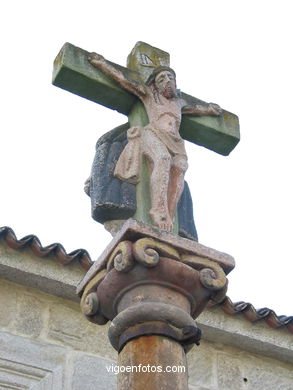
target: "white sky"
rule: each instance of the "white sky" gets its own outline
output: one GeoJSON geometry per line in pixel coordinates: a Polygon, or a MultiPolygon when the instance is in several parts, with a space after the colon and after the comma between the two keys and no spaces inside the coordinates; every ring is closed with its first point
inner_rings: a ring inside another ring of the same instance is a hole
{"type": "Polygon", "coordinates": [[[280,314],[292,315],[292,223],[293,217],[292,162],[292,89],[292,49],[293,27],[289,1],[227,1],[181,1],[177,3],[150,1],[48,1],[27,0],[3,2],[0,9],[1,55],[1,140],[0,161],[1,165],[0,226],[11,226],[19,239],[28,234],[36,234],[44,246],[56,242],[61,242],[68,252],[80,248],[86,248],[95,260],[111,238],[102,226],[90,218],[90,199],[83,193],[83,183],[89,175],[94,154],[96,140],[105,132],[128,120],[124,116],[50,85],[53,60],[65,42],[102,54],[109,60],[125,66],[127,54],[139,39],[171,53],[171,66],[176,70],[178,89],[206,101],[215,102],[240,117],[241,141],[229,157],[224,157],[192,144],[188,146],[190,168],[186,176],[193,194],[194,210],[200,243],[228,253],[236,258],[236,268],[230,275],[230,287],[228,294],[233,301],[249,301],[257,308],[268,306],[280,314]]]}

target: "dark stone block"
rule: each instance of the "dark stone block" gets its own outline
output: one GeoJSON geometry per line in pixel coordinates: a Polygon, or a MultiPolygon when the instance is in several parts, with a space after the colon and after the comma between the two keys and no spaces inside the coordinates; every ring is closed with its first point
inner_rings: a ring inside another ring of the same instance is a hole
{"type": "Polygon", "coordinates": [[[124,147],[127,142],[126,133],[129,127],[128,123],[114,129],[103,136],[98,140],[96,147],[96,153],[92,168],[90,183],[90,194],[92,205],[92,218],[101,223],[115,219],[128,219],[136,212],[136,195],[135,186],[131,184],[123,182],[113,176],[116,163],[124,147]]]}
{"type": "Polygon", "coordinates": [[[178,215],[179,235],[186,238],[193,240],[198,241],[198,237],[194,221],[193,211],[193,207],[192,198],[190,192],[189,187],[186,181],[184,183],[184,189],[178,204],[178,215]]]}

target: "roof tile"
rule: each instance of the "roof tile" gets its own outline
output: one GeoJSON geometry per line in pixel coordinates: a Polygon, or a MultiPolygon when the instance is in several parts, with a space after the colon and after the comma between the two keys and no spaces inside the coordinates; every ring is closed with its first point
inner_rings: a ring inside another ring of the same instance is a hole
{"type": "MultiPolygon", "coordinates": [[[[75,261],[79,262],[85,270],[89,269],[93,263],[88,252],[84,249],[78,249],[71,252],[67,253],[64,248],[60,243],[54,243],[45,247],[42,246],[40,240],[34,235],[28,235],[19,240],[17,238],[13,230],[9,227],[0,227],[0,239],[4,240],[9,247],[15,250],[29,249],[38,257],[55,256],[58,262],[64,265],[70,264],[75,261]]],[[[268,326],[275,329],[286,327],[289,332],[293,334],[293,316],[288,317],[283,315],[279,316],[272,310],[266,307],[257,310],[251,303],[241,301],[234,304],[228,296],[220,303],[210,305],[213,307],[219,306],[226,314],[233,315],[242,314],[249,322],[265,321],[268,326]]]]}

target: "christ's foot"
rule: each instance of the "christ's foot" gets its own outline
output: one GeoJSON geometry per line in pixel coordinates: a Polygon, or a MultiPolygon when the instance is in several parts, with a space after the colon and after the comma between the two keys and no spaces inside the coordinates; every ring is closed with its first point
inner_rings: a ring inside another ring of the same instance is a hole
{"type": "Polygon", "coordinates": [[[173,224],[171,218],[170,219],[169,215],[163,214],[157,213],[159,212],[153,211],[151,209],[150,214],[151,218],[155,226],[159,227],[159,228],[170,232],[173,228],[173,224]]]}

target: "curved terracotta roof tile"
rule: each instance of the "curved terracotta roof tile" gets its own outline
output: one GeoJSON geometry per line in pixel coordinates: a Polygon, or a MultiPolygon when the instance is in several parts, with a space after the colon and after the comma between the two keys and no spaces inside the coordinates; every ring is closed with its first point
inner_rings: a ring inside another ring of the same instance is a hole
{"type": "Polygon", "coordinates": [[[233,303],[229,297],[225,297],[225,299],[219,304],[212,305],[213,307],[220,306],[225,313],[230,315],[243,314],[244,317],[251,322],[255,322],[263,320],[272,328],[278,329],[276,328],[286,327],[290,333],[293,333],[293,316],[285,316],[283,315],[277,316],[275,312],[268,308],[263,308],[257,309],[250,303],[245,302],[241,301],[239,302],[233,303]]]}
{"type": "Polygon", "coordinates": [[[88,252],[84,249],[78,249],[71,252],[67,253],[63,246],[59,243],[54,243],[45,247],[42,246],[39,238],[34,235],[28,235],[18,240],[14,232],[11,228],[7,227],[0,227],[0,239],[2,238],[7,244],[10,248],[17,250],[30,248],[36,256],[43,258],[50,255],[56,257],[59,263],[66,265],[75,261],[78,261],[85,270],[89,269],[93,263],[88,252]]]}
{"type": "MultiPolygon", "coordinates": [[[[37,257],[43,257],[51,255],[56,257],[56,258],[61,264],[66,265],[74,261],[78,261],[86,271],[89,269],[93,263],[88,252],[84,249],[78,249],[68,254],[67,253],[62,245],[58,243],[54,243],[43,248],[40,241],[35,235],[28,235],[19,240],[17,238],[13,230],[8,227],[0,227],[0,239],[2,238],[10,248],[17,250],[29,248],[37,257]]],[[[250,303],[242,302],[244,301],[233,303],[228,296],[224,299],[220,304],[212,304],[212,307],[219,306],[225,313],[230,315],[243,314],[244,317],[251,322],[261,321],[262,320],[266,322],[268,326],[275,329],[279,328],[286,327],[290,333],[293,333],[293,316],[288,317],[283,315],[277,316],[275,312],[268,308],[255,309],[255,307],[250,303]]]]}

